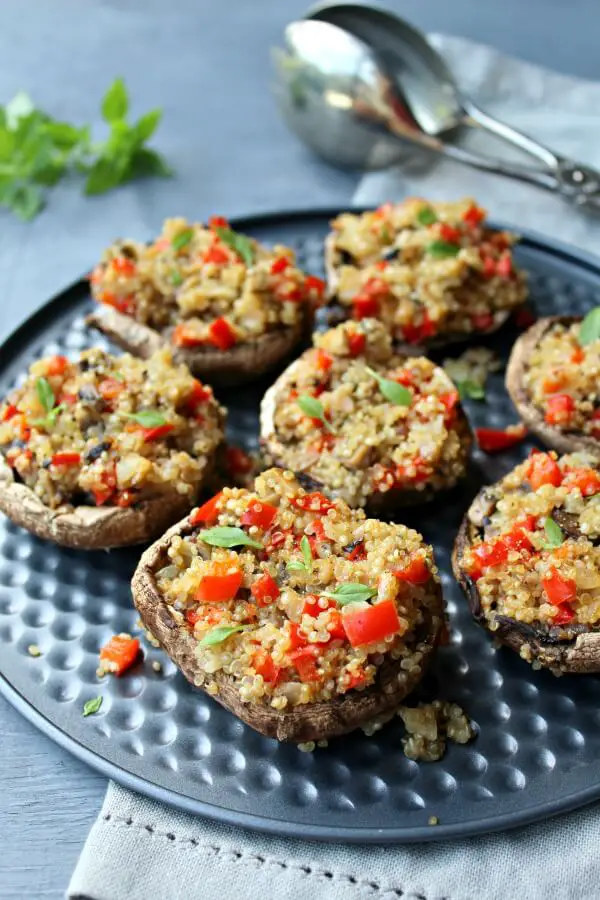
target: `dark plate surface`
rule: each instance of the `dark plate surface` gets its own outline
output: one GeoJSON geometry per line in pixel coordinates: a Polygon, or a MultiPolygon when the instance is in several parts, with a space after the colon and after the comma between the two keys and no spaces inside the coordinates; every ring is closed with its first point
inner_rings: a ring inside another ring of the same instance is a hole
{"type": "MultiPolygon", "coordinates": [[[[103,773],[136,790],[180,808],[228,822],[275,833],[328,840],[391,842],[443,839],[508,828],[580,806],[600,796],[600,679],[590,676],[557,678],[546,672],[535,672],[510,651],[495,649],[489,637],[472,622],[462,595],[450,576],[449,553],[463,511],[482,480],[495,481],[529,451],[526,444],[516,452],[487,459],[478,454],[472,482],[444,499],[402,518],[419,529],[437,550],[452,627],[452,645],[441,651],[434,670],[440,686],[433,693],[461,704],[479,727],[479,737],[467,747],[452,746],[441,763],[418,764],[402,756],[400,722],[392,723],[370,739],[360,732],[309,754],[260,736],[188,684],[162,652],[146,645],[144,661],[124,678],[97,680],[98,649],[114,633],[136,629],[128,584],[140,550],[87,553],[61,549],[32,537],[3,518],[0,522],[0,691],[28,718],[59,743],[103,773]],[[82,718],[82,703],[99,694],[104,697],[100,714],[82,718]],[[35,659],[27,654],[27,646],[37,643],[43,654],[35,659]],[[163,664],[162,674],[152,670],[155,659],[163,664]],[[436,828],[427,825],[432,814],[440,820],[436,828]]],[[[5,394],[36,356],[60,352],[68,354],[103,341],[85,329],[83,318],[91,302],[83,281],[52,300],[17,331],[0,349],[0,396],[5,394]]],[[[582,312],[600,303],[600,262],[534,236],[526,236],[517,252],[518,262],[528,270],[537,312],[582,312]]],[[[297,249],[302,266],[317,274],[322,270],[321,242],[333,211],[273,215],[236,221],[233,226],[268,242],[288,243],[297,249]]],[[[258,404],[266,384],[219,395],[230,410],[229,437],[250,447],[256,446],[258,404]]],[[[493,377],[486,404],[466,404],[473,424],[503,425],[517,420],[499,375],[493,377]]],[[[491,343],[505,356],[516,334],[508,329],[491,343]]]]}

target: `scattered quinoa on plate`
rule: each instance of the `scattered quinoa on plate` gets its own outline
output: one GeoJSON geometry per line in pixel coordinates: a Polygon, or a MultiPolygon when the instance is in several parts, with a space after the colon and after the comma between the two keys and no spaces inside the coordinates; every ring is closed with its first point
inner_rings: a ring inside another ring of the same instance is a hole
{"type": "Polygon", "coordinates": [[[13,520],[41,536],[77,546],[112,546],[135,542],[154,536],[191,508],[212,471],[215,454],[223,440],[224,410],[216,403],[211,389],[192,377],[184,366],[174,366],[169,350],[162,350],[145,362],[128,355],[116,357],[98,349],[84,351],[74,362],[61,355],[42,359],[32,365],[24,382],[0,404],[0,507],[13,520]]]}
{"type": "Polygon", "coordinates": [[[319,492],[304,490],[291,472],[271,468],[256,479],[254,491],[227,487],[144,553],[133,580],[133,598],[143,620],[190,680],[261,732],[286,740],[311,741],[345,733],[397,705],[422,677],[442,631],[443,615],[439,577],[432,552],[418,533],[403,526],[365,518],[364,512],[351,510],[342,500],[330,500],[319,492]]]}
{"type": "Polygon", "coordinates": [[[513,347],[506,378],[507,388],[524,421],[547,445],[561,452],[584,450],[600,455],[600,308],[591,311],[586,318],[564,316],[541,319],[521,337],[513,347]]]}
{"type": "Polygon", "coordinates": [[[181,218],[166,219],[160,236],[149,245],[130,240],[120,240],[107,249],[90,277],[92,293],[103,310],[90,318],[92,322],[133,353],[145,356],[165,341],[198,374],[229,381],[261,374],[285,356],[298,341],[311,321],[313,309],[321,302],[325,287],[323,280],[304,273],[296,266],[294,251],[282,245],[269,248],[231,229],[226,219],[213,216],[207,225],[192,224],[181,218]]]}
{"type": "Polygon", "coordinates": [[[397,344],[421,346],[441,345],[495,331],[527,297],[526,275],[514,264],[512,249],[517,239],[511,232],[493,230],[485,224],[486,213],[470,198],[451,203],[431,202],[418,198],[411,198],[397,204],[387,203],[376,210],[360,214],[344,213],[332,221],[332,231],[326,240],[326,264],[330,294],[342,315],[359,319],[377,316],[386,326],[397,344]]]}
{"type": "Polygon", "coordinates": [[[474,616],[501,641],[516,649],[527,660],[561,671],[600,671],[600,473],[598,461],[587,453],[576,453],[560,457],[553,453],[536,452],[496,484],[483,489],[470,506],[458,536],[453,561],[455,574],[466,593],[474,616]]]}
{"type": "Polygon", "coordinates": [[[438,490],[451,487],[465,474],[472,437],[455,386],[443,370],[425,358],[399,355],[393,352],[391,339],[383,324],[370,318],[357,322],[346,322],[323,334],[314,334],[314,346],[293,363],[267,392],[261,406],[261,439],[268,458],[320,484],[327,494],[341,497],[353,507],[367,507],[370,511],[391,510],[400,503],[412,503],[431,498],[438,490]]]}

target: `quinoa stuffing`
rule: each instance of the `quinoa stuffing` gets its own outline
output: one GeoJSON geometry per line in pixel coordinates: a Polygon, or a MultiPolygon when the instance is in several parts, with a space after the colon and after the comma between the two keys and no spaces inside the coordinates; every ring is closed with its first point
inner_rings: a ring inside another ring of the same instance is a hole
{"type": "Polygon", "coordinates": [[[374,496],[393,490],[420,491],[450,487],[464,475],[471,439],[456,388],[444,371],[425,358],[400,356],[393,353],[391,339],[383,324],[370,318],[359,322],[347,322],[323,334],[314,335],[314,346],[288,368],[267,394],[262,404],[261,425],[263,443],[273,459],[296,472],[306,473],[324,485],[326,491],[345,500],[352,506],[366,506],[374,496]]]}
{"type": "Polygon", "coordinates": [[[144,362],[127,355],[115,357],[99,349],[84,351],[74,363],[62,355],[41,359],[33,364],[24,383],[0,404],[0,452],[14,473],[49,509],[65,511],[77,505],[129,507],[144,499],[174,492],[189,497],[191,507],[215,452],[223,439],[223,411],[215,401],[211,389],[193,378],[184,366],[173,366],[169,350],[163,350],[144,362]]]}
{"type": "Polygon", "coordinates": [[[96,300],[160,332],[167,331],[172,344],[179,348],[212,347],[225,352],[237,344],[250,342],[267,332],[286,327],[296,327],[302,322],[305,304],[318,305],[326,287],[320,279],[303,273],[296,265],[294,252],[286,246],[264,247],[255,240],[231,230],[226,219],[213,216],[207,226],[189,223],[183,218],[167,219],[159,237],[150,246],[129,239],[118,241],[106,250],[102,260],[91,275],[92,294],[96,300]]]}
{"type": "Polygon", "coordinates": [[[600,334],[588,343],[582,344],[580,337],[582,323],[578,321],[567,323],[557,321],[550,325],[528,355],[523,376],[523,386],[531,401],[543,416],[545,423],[561,431],[576,432],[600,441],[600,334]]]}
{"type": "Polygon", "coordinates": [[[498,627],[497,616],[506,617],[521,623],[561,627],[574,625],[595,626],[600,620],[600,497],[600,472],[597,461],[587,453],[575,453],[558,458],[555,452],[538,453],[519,465],[497,484],[484,490],[473,503],[468,514],[469,522],[478,529],[477,536],[464,550],[460,565],[476,586],[483,612],[492,631],[498,627]]]}
{"type": "Polygon", "coordinates": [[[319,492],[305,492],[290,472],[271,468],[256,479],[254,492],[228,487],[190,515],[192,531],[172,537],[155,581],[172,617],[196,639],[197,685],[215,696],[224,677],[236,685],[241,703],[264,704],[278,710],[319,701],[328,701],[351,690],[363,691],[375,682],[379,666],[390,660],[399,665],[398,679],[417,675],[431,645],[422,643],[417,635],[424,622],[433,621],[434,633],[442,627],[439,594],[439,577],[432,552],[418,533],[403,526],[366,519],[363,511],[353,511],[341,500],[331,501],[319,492]]]}
{"type": "Polygon", "coordinates": [[[485,225],[485,213],[470,197],[453,203],[431,202],[418,198],[410,198],[398,204],[387,203],[374,211],[358,214],[344,213],[333,220],[327,247],[329,281],[332,294],[348,314],[359,320],[366,317],[379,317],[390,330],[395,341],[410,344],[442,343],[448,340],[494,330],[507,318],[509,312],[523,303],[527,295],[525,274],[514,266],[512,250],[517,238],[509,232],[493,230],[485,225]]]}
{"type": "Polygon", "coordinates": [[[442,758],[446,751],[447,740],[460,744],[466,744],[474,738],[475,734],[474,728],[461,707],[454,703],[440,700],[436,700],[430,703],[421,703],[414,707],[401,706],[397,713],[403,721],[407,734],[402,740],[403,750],[408,758],[421,761],[436,761],[442,758]]]}

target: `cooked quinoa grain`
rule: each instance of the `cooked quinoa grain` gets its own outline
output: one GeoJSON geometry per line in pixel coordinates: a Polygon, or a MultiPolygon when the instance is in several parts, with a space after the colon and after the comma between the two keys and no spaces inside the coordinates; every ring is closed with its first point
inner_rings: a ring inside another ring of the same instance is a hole
{"type": "Polygon", "coordinates": [[[594,626],[600,621],[600,502],[600,472],[597,461],[589,454],[577,453],[559,457],[553,453],[535,453],[503,479],[480,494],[469,509],[468,520],[478,534],[463,551],[460,566],[476,586],[482,609],[492,631],[498,627],[498,616],[526,624],[560,628],[579,625],[594,626]]]}
{"type": "Polygon", "coordinates": [[[395,341],[412,344],[442,343],[456,338],[494,330],[505,320],[509,312],[524,302],[527,295],[525,275],[513,265],[512,250],[516,237],[508,232],[494,231],[485,225],[485,212],[469,198],[453,203],[430,202],[419,198],[411,198],[399,204],[387,203],[373,212],[340,215],[332,223],[332,232],[326,243],[330,292],[345,311],[356,319],[372,316],[380,318],[389,329],[395,341]]]}
{"type": "Polygon", "coordinates": [[[145,362],[126,355],[117,358],[96,348],[83,352],[74,363],[62,356],[50,357],[34,362],[23,385],[10,394],[0,406],[0,451],[20,481],[27,485],[48,508],[64,511],[75,506],[128,506],[175,491],[189,498],[191,507],[217,447],[223,442],[223,411],[215,401],[211,389],[194,379],[184,366],[173,366],[169,351],[161,351],[145,362]]]}
{"type": "Polygon", "coordinates": [[[430,703],[421,703],[415,707],[401,706],[398,713],[405,726],[408,735],[402,739],[403,751],[408,758],[421,761],[437,761],[444,756],[448,739],[455,743],[466,744],[475,737],[475,731],[471,723],[460,706],[446,701],[436,700],[430,703]]]}
{"type": "MultiPolygon", "coordinates": [[[[197,638],[195,651],[199,672],[195,682],[211,694],[219,694],[219,679],[226,676],[236,684],[242,702],[267,705],[279,711],[303,704],[330,700],[351,690],[363,691],[374,683],[379,668],[387,661],[401,662],[399,678],[419,673],[428,648],[415,637],[428,610],[439,610],[439,579],[431,548],[424,544],[420,535],[405,527],[367,519],[362,511],[352,511],[342,500],[330,501],[320,492],[306,492],[289,472],[272,468],[256,479],[255,492],[229,487],[191,515],[192,534],[172,537],[155,582],[173,618],[197,638]]],[[[441,616],[436,614],[436,630],[442,627],[441,616]]]]}
{"type": "Polygon", "coordinates": [[[304,304],[319,304],[325,285],[320,279],[306,275],[296,267],[294,251],[284,246],[264,247],[255,240],[231,231],[227,221],[221,217],[213,217],[207,226],[192,224],[181,218],[166,219],[160,236],[150,245],[124,239],[109,247],[91,277],[92,292],[95,299],[160,332],[165,332],[174,346],[184,348],[211,346],[224,351],[236,344],[252,341],[269,331],[298,325],[302,320],[304,304]]]}
{"type": "Polygon", "coordinates": [[[382,323],[368,318],[359,323],[348,322],[314,338],[315,347],[291,365],[264,397],[261,412],[261,432],[266,451],[277,462],[319,481],[330,495],[340,496],[353,507],[365,507],[374,497],[392,490],[421,492],[453,486],[465,473],[471,438],[455,387],[443,370],[424,358],[394,355],[390,337],[382,323]],[[306,398],[313,398],[321,405],[324,418],[318,419],[306,404],[306,398]]]}

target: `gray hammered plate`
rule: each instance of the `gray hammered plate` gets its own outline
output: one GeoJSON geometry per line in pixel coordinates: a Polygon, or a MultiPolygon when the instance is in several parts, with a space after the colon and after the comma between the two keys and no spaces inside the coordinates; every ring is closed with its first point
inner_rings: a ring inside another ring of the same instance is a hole
{"type": "MultiPolygon", "coordinates": [[[[97,680],[98,650],[113,633],[136,630],[128,583],[140,550],[87,553],[61,549],[36,539],[2,518],[0,522],[0,690],[20,711],[50,737],[106,775],[138,791],[183,809],[226,822],[279,834],[339,841],[402,842],[458,837],[511,827],[577,807],[600,796],[600,679],[593,677],[557,677],[534,670],[508,650],[495,649],[487,635],[472,622],[465,602],[450,574],[449,552],[461,515],[481,480],[495,481],[529,451],[526,444],[518,452],[485,459],[479,454],[471,484],[430,507],[404,517],[434,545],[443,574],[444,590],[452,625],[452,644],[438,654],[431,691],[461,704],[476,723],[480,734],[470,746],[452,746],[441,763],[418,764],[403,757],[399,720],[370,738],[358,733],[310,754],[259,735],[189,685],[160,651],[146,646],[144,661],[126,677],[97,680]],[[82,718],[82,703],[99,694],[104,698],[99,715],[82,718]],[[34,642],[43,654],[32,659],[26,649],[34,642]],[[437,828],[426,824],[433,814],[440,819],[437,828]],[[161,660],[163,673],[153,671],[154,660],[161,660]]],[[[80,282],[49,302],[6,342],[0,352],[0,396],[10,389],[35,356],[59,352],[69,354],[101,341],[84,327],[84,315],[91,303],[85,282],[80,282]]],[[[600,303],[600,263],[531,235],[524,238],[516,255],[529,274],[536,312],[583,311],[600,303]]],[[[295,246],[302,266],[317,274],[322,269],[321,242],[333,211],[273,215],[236,221],[233,226],[268,242],[280,241],[295,246]]],[[[230,410],[230,439],[255,448],[257,440],[257,410],[265,384],[221,396],[230,410]]],[[[504,425],[516,419],[498,374],[484,404],[470,403],[468,411],[474,424],[504,425]]],[[[515,335],[507,331],[493,343],[505,356],[515,335]]]]}

